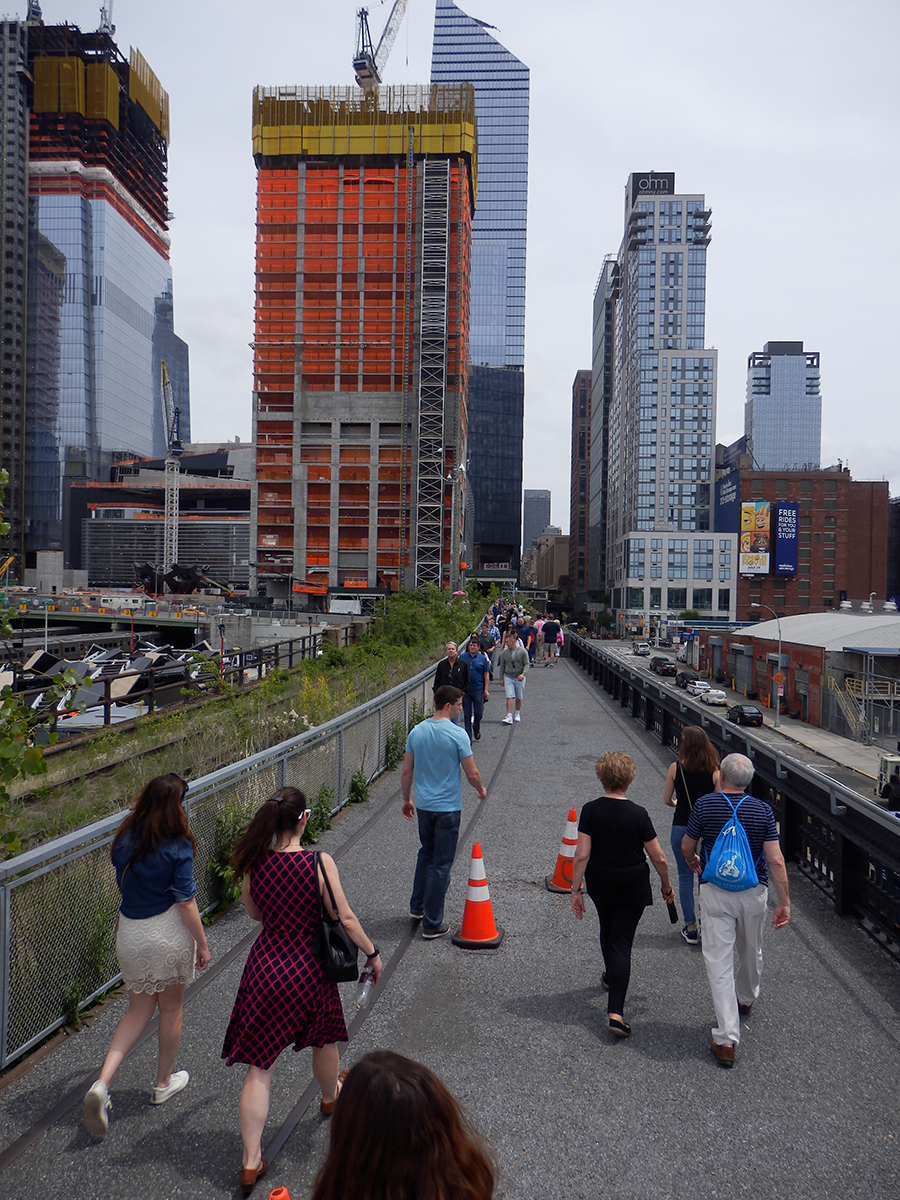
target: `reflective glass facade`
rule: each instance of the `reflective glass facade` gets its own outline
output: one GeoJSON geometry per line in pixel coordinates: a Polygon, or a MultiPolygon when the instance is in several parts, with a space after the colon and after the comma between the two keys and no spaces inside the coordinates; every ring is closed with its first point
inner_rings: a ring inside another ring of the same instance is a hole
{"type": "Polygon", "coordinates": [[[485,452],[470,435],[469,481],[474,495],[476,562],[501,561],[518,566],[520,537],[524,382],[525,274],[526,240],[529,96],[529,70],[478,22],[448,0],[437,0],[431,78],[433,83],[470,82],[474,85],[478,133],[478,193],[473,229],[470,329],[470,360],[474,367],[494,370],[473,372],[468,395],[470,430],[477,426],[499,444],[485,452]],[[497,369],[521,376],[518,380],[497,380],[497,369]],[[484,473],[488,458],[494,466],[493,476],[484,473]],[[503,398],[500,408],[491,408],[499,396],[503,398]]]}
{"type": "Polygon", "coordinates": [[[819,469],[820,464],[821,440],[820,362],[818,353],[804,352],[802,342],[768,342],[761,353],[753,353],[748,360],[747,396],[745,407],[745,432],[748,452],[752,454],[754,467],[759,470],[784,470],[793,471],[819,469]]]}

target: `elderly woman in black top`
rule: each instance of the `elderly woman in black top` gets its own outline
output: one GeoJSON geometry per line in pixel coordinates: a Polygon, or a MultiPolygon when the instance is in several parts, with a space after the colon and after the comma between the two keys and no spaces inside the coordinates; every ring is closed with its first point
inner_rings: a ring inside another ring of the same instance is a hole
{"type": "Polygon", "coordinates": [[[600,923],[600,943],[605,965],[602,981],[608,992],[609,1032],[621,1038],[629,1037],[632,1028],[623,1019],[624,1002],[630,977],[632,942],[645,907],[653,904],[647,856],[659,875],[666,904],[674,899],[666,858],[646,810],[627,799],[626,792],[637,772],[632,757],[621,752],[609,752],[598,759],[595,770],[604,787],[604,795],[584,806],[581,813],[573,872],[571,907],[576,918],[583,919],[585,908],[580,889],[583,878],[586,889],[597,909],[600,923]]]}
{"type": "Polygon", "coordinates": [[[433,693],[440,687],[447,685],[457,688],[465,694],[469,686],[469,669],[467,664],[459,658],[458,648],[455,642],[449,641],[446,646],[447,657],[438,663],[433,682],[433,693]]]}

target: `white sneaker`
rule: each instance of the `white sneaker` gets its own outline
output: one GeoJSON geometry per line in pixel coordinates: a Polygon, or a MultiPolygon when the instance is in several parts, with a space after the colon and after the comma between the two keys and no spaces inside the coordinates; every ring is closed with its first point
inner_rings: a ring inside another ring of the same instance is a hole
{"type": "Polygon", "coordinates": [[[151,1104],[158,1105],[164,1103],[187,1086],[190,1076],[186,1070],[172,1072],[170,1084],[163,1088],[155,1087],[151,1088],[151,1104]]]}
{"type": "Polygon", "coordinates": [[[513,725],[513,717],[511,713],[507,713],[507,715],[503,719],[502,723],[506,725],[513,725]]]}
{"type": "Polygon", "coordinates": [[[521,715],[519,711],[516,711],[514,717],[515,722],[520,722],[521,720],[521,715]]]}
{"type": "Polygon", "coordinates": [[[84,1100],[84,1111],[83,1122],[85,1127],[92,1136],[102,1138],[107,1131],[109,1122],[109,1113],[111,1105],[107,1086],[99,1079],[91,1087],[86,1094],[84,1100]]]}

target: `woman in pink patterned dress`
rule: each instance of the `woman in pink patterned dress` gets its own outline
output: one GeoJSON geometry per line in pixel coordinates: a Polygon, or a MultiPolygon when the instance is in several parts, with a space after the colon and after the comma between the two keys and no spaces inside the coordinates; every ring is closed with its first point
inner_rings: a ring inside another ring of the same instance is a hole
{"type": "Polygon", "coordinates": [[[240,1119],[243,1147],[242,1186],[249,1191],[266,1171],[267,1161],[262,1154],[261,1139],[268,1111],[272,1077],[279,1053],[290,1044],[297,1050],[313,1047],[313,1071],[321,1089],[320,1112],[330,1116],[342,1084],[337,1043],[348,1039],[337,985],[325,981],[321,964],[311,950],[317,924],[319,895],[331,917],[339,916],[353,942],[362,950],[377,982],[383,969],[379,952],[346,902],[333,858],[320,852],[318,877],[313,852],[300,845],[310,811],[301,790],[285,786],[264,803],[235,847],[231,862],[236,875],[243,876],[242,900],[250,916],[264,924],[245,965],[221,1055],[231,1065],[237,1062],[249,1065],[240,1099],[240,1119]],[[326,871],[337,909],[334,913],[321,871],[326,871]]]}

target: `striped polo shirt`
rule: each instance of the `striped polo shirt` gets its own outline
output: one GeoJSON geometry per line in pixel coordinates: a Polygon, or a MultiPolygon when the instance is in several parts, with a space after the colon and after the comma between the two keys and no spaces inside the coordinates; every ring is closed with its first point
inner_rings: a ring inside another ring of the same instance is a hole
{"type": "Polygon", "coordinates": [[[760,884],[768,884],[767,864],[761,849],[765,841],[778,841],[778,832],[773,810],[768,803],[746,795],[738,808],[741,795],[730,795],[727,800],[721,792],[712,792],[698,799],[694,805],[687,825],[686,836],[701,842],[700,853],[702,863],[705,869],[709,854],[719,834],[732,815],[732,805],[737,809],[737,815],[747,836],[760,884]]]}

